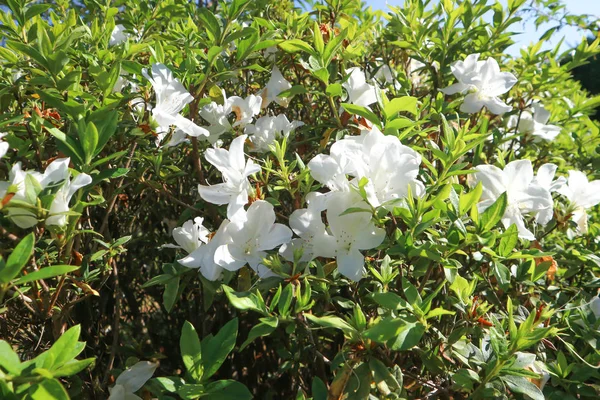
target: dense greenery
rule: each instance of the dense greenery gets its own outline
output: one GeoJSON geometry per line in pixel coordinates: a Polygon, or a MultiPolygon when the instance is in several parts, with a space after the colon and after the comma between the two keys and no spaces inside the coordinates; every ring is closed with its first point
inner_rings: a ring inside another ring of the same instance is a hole
{"type": "Polygon", "coordinates": [[[505,53],[523,17],[593,30],[597,23],[592,17],[569,15],[558,0],[507,0],[507,6],[487,0],[407,0],[385,12],[375,12],[357,0],[292,1],[240,0],[205,2],[108,0],[52,1],[5,0],[1,9],[0,143],[0,398],[13,399],[157,398],[162,399],[369,399],[436,398],[597,399],[600,395],[600,298],[600,213],[600,125],[593,119],[600,97],[589,94],[572,76],[600,54],[600,39],[582,41],[575,49],[540,50],[546,41],[561,31],[553,28],[514,58],[505,53]]]}

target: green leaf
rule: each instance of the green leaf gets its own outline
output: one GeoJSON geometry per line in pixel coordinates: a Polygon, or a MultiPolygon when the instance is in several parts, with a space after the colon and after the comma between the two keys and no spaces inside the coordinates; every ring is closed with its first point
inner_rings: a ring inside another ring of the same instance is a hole
{"type": "Polygon", "coordinates": [[[459,203],[459,214],[463,215],[467,212],[478,202],[481,197],[483,189],[480,181],[473,190],[467,193],[461,193],[459,203]]]}
{"type": "Polygon", "coordinates": [[[283,50],[289,53],[293,53],[297,52],[302,51],[306,52],[314,56],[318,56],[313,48],[307,43],[299,39],[293,39],[287,40],[279,43],[279,47],[283,50]]]}
{"type": "Polygon", "coordinates": [[[337,97],[341,96],[343,93],[342,89],[342,85],[338,83],[334,83],[329,85],[328,85],[326,89],[326,93],[330,96],[337,97]]]}
{"type": "Polygon", "coordinates": [[[28,391],[29,395],[32,400],[69,400],[69,396],[65,389],[58,380],[54,379],[45,379],[40,382],[30,387],[28,391]]]}
{"type": "Polygon", "coordinates": [[[358,115],[363,117],[370,121],[374,124],[380,127],[381,126],[381,122],[377,116],[371,111],[364,107],[348,103],[342,103],[342,107],[349,113],[358,115]]]}
{"type": "Polygon", "coordinates": [[[417,111],[417,105],[418,99],[414,97],[408,96],[402,96],[404,97],[395,98],[389,101],[389,103],[384,107],[383,111],[387,119],[393,119],[392,117],[396,116],[400,112],[408,112],[416,117],[417,111]]]}
{"type": "Polygon", "coordinates": [[[397,337],[403,329],[406,323],[403,319],[399,318],[384,318],[377,323],[373,326],[365,331],[362,336],[369,339],[379,343],[384,343],[393,338],[397,337]]]}
{"type": "Polygon", "coordinates": [[[35,239],[34,233],[31,233],[24,238],[23,238],[8,257],[6,263],[2,269],[0,269],[0,283],[8,283],[17,276],[26,265],[32,254],[34,249],[35,239]]]}
{"type": "Polygon", "coordinates": [[[500,221],[503,216],[507,206],[507,193],[505,192],[499,196],[497,200],[480,215],[479,220],[480,230],[483,232],[487,232],[492,228],[500,221]]]}
{"type": "Polygon", "coordinates": [[[273,317],[260,318],[261,322],[253,327],[250,331],[247,338],[240,347],[238,351],[241,351],[256,339],[260,337],[267,336],[274,332],[278,325],[278,318],[273,316],[273,317]]]}
{"type": "Polygon", "coordinates": [[[524,377],[518,376],[507,375],[499,377],[514,393],[520,393],[526,395],[533,400],[544,400],[545,398],[543,394],[539,388],[534,384],[524,377]]]}
{"type": "Polygon", "coordinates": [[[0,367],[4,368],[7,372],[13,375],[19,375],[22,369],[20,360],[18,355],[6,341],[0,339],[0,367]]]}
{"type": "Polygon", "coordinates": [[[80,268],[78,266],[64,265],[56,265],[54,266],[48,266],[23,276],[16,280],[15,283],[17,285],[30,282],[36,281],[42,279],[46,279],[66,274],[80,268]]]}
{"type": "Polygon", "coordinates": [[[202,395],[202,400],[251,400],[253,397],[250,391],[242,383],[232,380],[221,380],[205,385],[205,394],[202,395]]]}
{"type": "Polygon", "coordinates": [[[391,339],[387,344],[392,350],[399,351],[408,350],[417,345],[420,341],[425,332],[425,326],[421,323],[417,321],[415,317],[410,316],[405,318],[405,324],[400,331],[395,339],[391,339]]]}
{"type": "Polygon", "coordinates": [[[293,291],[294,287],[289,283],[283,290],[280,298],[278,304],[278,309],[281,315],[285,317],[289,314],[290,307],[293,299],[293,291]]]}
{"type": "Polygon", "coordinates": [[[213,337],[207,337],[202,342],[202,348],[204,372],[203,380],[210,378],[220,367],[234,347],[236,342],[238,327],[238,319],[236,318],[230,321],[213,337]]]}
{"type": "Polygon", "coordinates": [[[384,364],[380,360],[373,358],[369,362],[369,367],[372,373],[373,378],[378,389],[382,395],[389,395],[393,391],[395,392],[401,388],[400,384],[394,376],[384,364]]]}
{"type": "Polygon", "coordinates": [[[180,339],[180,349],[183,362],[187,370],[195,381],[200,382],[203,376],[202,347],[197,332],[191,323],[187,321],[184,322],[180,339]]]}
{"type": "Polygon", "coordinates": [[[372,296],[373,300],[379,305],[390,310],[410,309],[411,305],[405,300],[397,294],[390,292],[384,293],[373,293],[372,296]]]}
{"type": "Polygon", "coordinates": [[[39,367],[52,371],[61,367],[79,355],[85,347],[85,342],[78,342],[81,330],[80,325],[75,325],[62,334],[60,338],[54,343],[50,349],[43,353],[45,355],[40,365],[36,364],[39,367]]]}
{"type": "Polygon", "coordinates": [[[217,19],[208,7],[199,7],[196,11],[199,18],[203,24],[204,28],[205,28],[210,40],[213,41],[220,39],[221,33],[221,28],[217,19]]]}
{"type": "Polygon", "coordinates": [[[62,377],[72,376],[77,374],[85,369],[89,366],[95,361],[95,357],[85,359],[81,360],[73,360],[69,361],[59,368],[53,372],[53,376],[57,378],[62,377]]]}
{"type": "Polygon", "coordinates": [[[180,278],[178,277],[174,277],[165,284],[165,289],[163,295],[163,304],[168,313],[170,312],[176,302],[179,288],[180,278]]]}
{"type": "Polygon", "coordinates": [[[518,242],[518,229],[516,225],[512,224],[505,232],[501,237],[500,242],[498,248],[498,254],[503,257],[507,257],[514,251],[515,247],[518,242]]]}
{"type": "Polygon", "coordinates": [[[231,288],[223,284],[223,289],[229,300],[232,305],[236,308],[240,310],[251,310],[256,311],[265,315],[268,315],[268,312],[264,303],[264,301],[255,294],[250,292],[243,292],[237,293],[231,288]]]}
{"type": "Polygon", "coordinates": [[[317,325],[327,328],[333,328],[341,330],[345,333],[350,334],[356,334],[358,333],[355,328],[342,319],[338,317],[332,316],[328,316],[318,317],[311,314],[304,314],[306,319],[317,325]]]}

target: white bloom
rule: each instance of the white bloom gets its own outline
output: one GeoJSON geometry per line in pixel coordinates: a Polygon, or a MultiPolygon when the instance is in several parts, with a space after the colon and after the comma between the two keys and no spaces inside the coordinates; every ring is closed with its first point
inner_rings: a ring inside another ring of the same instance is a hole
{"type": "Polygon", "coordinates": [[[199,268],[202,275],[210,281],[215,281],[221,277],[223,268],[215,263],[215,252],[219,246],[227,244],[229,241],[228,237],[225,231],[229,223],[229,220],[224,220],[219,228],[212,238],[203,244],[200,245],[187,256],[177,261],[182,265],[189,268],[199,268]]]}
{"type": "Polygon", "coordinates": [[[478,182],[482,183],[483,192],[478,206],[479,212],[482,212],[494,203],[502,193],[507,193],[507,206],[501,221],[506,229],[512,224],[516,224],[520,237],[529,240],[535,240],[533,233],[525,227],[524,215],[528,213],[536,213],[553,207],[553,202],[549,188],[540,186],[534,179],[533,168],[530,160],[517,160],[507,164],[503,170],[491,165],[480,165],[475,167],[476,173],[469,176],[470,185],[475,186],[478,182]]]}
{"type": "Polygon", "coordinates": [[[289,103],[289,98],[284,98],[278,97],[280,93],[291,88],[292,86],[284,77],[276,66],[274,66],[272,71],[271,76],[265,88],[261,91],[260,95],[262,99],[261,107],[265,108],[273,101],[277,102],[280,106],[284,107],[288,107],[289,103]]]}
{"type": "Polygon", "coordinates": [[[465,98],[460,110],[467,113],[475,113],[480,111],[482,107],[486,107],[490,112],[500,115],[513,109],[500,100],[498,96],[508,92],[517,81],[516,77],[512,74],[507,72],[500,72],[499,65],[493,58],[489,58],[485,61],[479,61],[479,54],[471,54],[463,61],[457,61],[451,67],[452,72],[458,81],[458,82],[441,91],[448,95],[470,91],[470,93],[465,98]]]}
{"type": "Polygon", "coordinates": [[[412,86],[415,88],[421,86],[421,72],[426,65],[423,63],[411,57],[408,67],[407,74],[410,78],[412,86]]]}
{"type": "Polygon", "coordinates": [[[250,95],[244,99],[237,96],[233,96],[228,99],[231,105],[231,111],[235,113],[236,117],[235,121],[233,124],[234,127],[238,126],[243,127],[252,122],[254,116],[260,114],[262,100],[260,96],[250,95]]]}
{"type": "Polygon", "coordinates": [[[507,129],[513,129],[516,127],[519,132],[527,136],[531,136],[536,140],[553,140],[557,137],[561,130],[560,127],[553,125],[546,125],[550,117],[550,113],[541,105],[537,103],[533,103],[533,114],[528,111],[523,111],[520,116],[514,115],[510,116],[507,125],[507,129]]]}
{"type": "Polygon", "coordinates": [[[4,133],[0,133],[0,159],[4,157],[7,153],[9,149],[9,143],[1,139],[8,134],[4,133]]]}
{"type": "MultiPolygon", "coordinates": [[[[323,256],[328,256],[333,251],[335,256],[338,270],[341,274],[354,281],[360,280],[364,275],[364,257],[360,251],[374,248],[380,245],[385,237],[385,231],[375,226],[372,220],[371,208],[361,198],[354,193],[348,192],[333,193],[327,203],[327,219],[332,239],[322,244],[331,245],[323,256]],[[347,210],[351,208],[363,208],[365,212],[354,212],[342,215],[347,210]]],[[[316,257],[322,254],[315,254],[316,257]]]]}
{"type": "Polygon", "coordinates": [[[365,75],[357,66],[346,70],[348,77],[346,81],[342,85],[348,94],[348,102],[363,107],[367,107],[377,101],[375,87],[367,83],[365,75]]]}
{"type": "Polygon", "coordinates": [[[579,233],[583,234],[587,233],[587,212],[586,210],[600,203],[600,180],[595,180],[589,183],[587,176],[580,171],[570,170],[567,184],[558,189],[558,192],[566,197],[569,201],[574,209],[572,214],[572,218],[577,224],[579,233]]]}
{"type": "MultiPolygon", "coordinates": [[[[556,164],[548,163],[541,166],[540,167],[536,176],[533,181],[535,183],[541,187],[547,189],[550,193],[559,191],[566,182],[565,177],[559,177],[558,179],[554,180],[555,173],[557,169],[556,164]]],[[[536,216],[536,222],[541,225],[545,225],[552,219],[553,213],[553,208],[548,208],[546,209],[540,210],[536,216]]]]}
{"type": "Polygon", "coordinates": [[[240,210],[226,227],[225,232],[229,239],[228,243],[218,247],[214,256],[215,262],[222,267],[231,271],[235,271],[247,264],[263,278],[274,275],[262,262],[267,250],[271,250],[291,240],[292,232],[287,226],[275,222],[275,215],[273,206],[268,202],[261,200],[256,200],[246,211],[240,210]]]}
{"type": "Polygon", "coordinates": [[[348,191],[351,185],[357,189],[362,178],[369,180],[364,187],[369,203],[374,207],[386,206],[408,196],[409,185],[414,195],[419,196],[424,192],[424,186],[417,178],[421,161],[420,155],[409,147],[402,145],[397,137],[383,135],[376,127],[368,131],[363,131],[360,136],[349,136],[333,144],[329,155],[318,155],[309,162],[308,166],[314,178],[334,191],[348,191]],[[346,174],[355,178],[351,181],[347,182],[346,174]]]}
{"type": "Polygon", "coordinates": [[[177,245],[169,244],[162,246],[168,248],[180,248],[186,251],[188,254],[194,251],[204,243],[208,243],[208,236],[211,232],[203,226],[203,218],[197,217],[193,220],[189,220],[184,223],[182,227],[178,227],[172,230],[172,235],[177,245]]]}
{"type": "Polygon", "coordinates": [[[223,92],[224,104],[220,106],[217,102],[212,102],[203,107],[199,112],[199,115],[210,124],[210,125],[205,128],[209,131],[208,141],[213,144],[217,142],[221,135],[232,130],[232,127],[228,119],[229,114],[232,112],[230,101],[226,97],[224,90],[223,92]]]}
{"type": "Polygon", "coordinates": [[[289,224],[293,231],[300,238],[295,238],[289,243],[282,245],[280,252],[284,258],[290,261],[294,260],[294,251],[298,249],[302,249],[302,256],[300,261],[309,261],[316,256],[327,257],[335,257],[335,252],[334,237],[329,234],[321,218],[321,212],[326,208],[326,198],[329,196],[316,192],[311,192],[305,197],[309,207],[305,209],[300,209],[296,210],[290,215],[289,224]]]}
{"type": "Polygon", "coordinates": [[[126,28],[123,24],[119,24],[114,27],[114,28],[111,34],[111,36],[109,42],[109,46],[113,46],[126,42],[130,35],[126,32],[126,28]]]}
{"type": "Polygon", "coordinates": [[[109,400],[143,400],[138,396],[133,393],[141,389],[146,382],[151,378],[159,364],[146,361],[140,361],[120,374],[115,383],[115,386],[109,389],[110,393],[109,400]]]}
{"type": "Polygon", "coordinates": [[[264,152],[269,150],[269,146],[273,144],[275,140],[281,137],[287,137],[290,133],[292,131],[298,127],[304,125],[304,123],[297,121],[290,122],[285,115],[281,114],[275,117],[267,116],[260,117],[255,123],[256,124],[246,126],[244,132],[248,135],[250,140],[254,146],[253,151],[264,152]]]}
{"type": "MultiPolygon", "coordinates": [[[[12,199],[22,201],[28,203],[32,206],[36,206],[37,198],[30,198],[26,189],[28,175],[31,180],[30,184],[35,185],[39,191],[58,184],[61,184],[56,193],[50,208],[46,224],[64,226],[67,220],[65,212],[69,211],[68,203],[75,192],[82,187],[91,183],[91,178],[87,174],[81,173],[73,180],[69,182],[70,174],[68,167],[71,158],[63,158],[57,159],[50,163],[43,174],[36,171],[22,171],[20,162],[13,165],[9,175],[9,182],[0,182],[0,198],[4,197],[8,188],[12,185],[16,186],[16,190],[12,199]]],[[[8,217],[18,226],[25,229],[35,226],[38,222],[36,214],[27,209],[14,207],[8,207],[8,217]]]]}
{"type": "Polygon", "coordinates": [[[247,203],[251,187],[247,177],[260,171],[260,166],[254,163],[251,159],[245,160],[243,148],[247,135],[241,135],[232,141],[229,151],[224,149],[219,148],[207,149],[205,153],[206,160],[213,165],[221,172],[224,182],[220,184],[209,186],[198,185],[199,194],[205,201],[215,204],[228,204],[227,214],[230,219],[247,203]]]}
{"type": "Polygon", "coordinates": [[[152,110],[153,116],[159,126],[158,132],[162,133],[167,132],[172,125],[176,127],[176,131],[179,141],[184,133],[192,137],[203,136],[209,136],[208,130],[197,125],[188,119],[179,114],[184,107],[194,99],[164,64],[152,64],[152,79],[148,74],[146,70],[142,71],[144,76],[151,82],[156,94],[156,105],[152,110]]]}
{"type": "Polygon", "coordinates": [[[88,175],[84,173],[81,173],[69,182],[68,178],[55,195],[54,199],[49,210],[49,216],[45,221],[46,226],[55,225],[62,227],[66,226],[67,222],[67,217],[65,213],[69,211],[69,203],[76,191],[85,186],[91,184],[92,178],[88,175]]]}
{"type": "Polygon", "coordinates": [[[514,363],[510,368],[517,369],[526,369],[531,371],[540,375],[538,379],[527,378],[541,390],[542,390],[550,378],[550,375],[546,369],[543,363],[536,361],[536,355],[531,353],[516,352],[516,359],[514,363]]]}

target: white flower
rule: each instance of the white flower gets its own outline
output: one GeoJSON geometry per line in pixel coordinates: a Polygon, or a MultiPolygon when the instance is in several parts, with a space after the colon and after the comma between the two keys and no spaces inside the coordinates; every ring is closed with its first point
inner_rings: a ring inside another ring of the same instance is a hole
{"type": "Polygon", "coordinates": [[[418,153],[406,146],[402,145],[397,137],[384,135],[375,127],[369,131],[363,131],[360,136],[349,136],[333,144],[329,155],[318,155],[308,163],[312,176],[318,181],[324,184],[334,191],[348,191],[351,185],[358,189],[361,179],[369,180],[364,187],[369,203],[374,207],[385,206],[404,198],[408,195],[409,186],[413,195],[420,196],[424,191],[424,185],[417,179],[421,158],[418,153]],[[346,175],[354,177],[353,181],[347,182],[346,175]]]}
{"type": "Polygon", "coordinates": [[[224,90],[223,92],[224,104],[220,106],[217,102],[212,102],[203,107],[199,112],[199,115],[210,124],[210,125],[205,128],[209,131],[208,141],[212,144],[216,143],[219,139],[221,135],[232,130],[232,127],[228,119],[229,114],[232,112],[230,101],[226,97],[224,90]]]}
{"type": "Polygon", "coordinates": [[[280,93],[291,88],[292,86],[283,76],[277,66],[274,66],[272,71],[271,76],[265,88],[261,91],[260,95],[262,99],[261,107],[265,108],[273,101],[277,102],[280,106],[288,108],[289,103],[289,98],[284,98],[278,97],[280,93]]]}
{"type": "Polygon", "coordinates": [[[0,133],[0,159],[2,159],[7,153],[9,149],[9,143],[1,139],[8,134],[4,133],[0,133]]]}
{"type": "Polygon", "coordinates": [[[526,369],[538,374],[540,375],[538,379],[531,378],[527,378],[541,390],[542,390],[550,378],[550,375],[546,369],[543,363],[536,361],[536,355],[531,353],[516,352],[516,359],[514,363],[510,368],[517,369],[526,369]]]}
{"type": "Polygon", "coordinates": [[[245,160],[243,148],[247,135],[241,135],[232,141],[229,151],[224,149],[219,148],[207,149],[205,153],[206,160],[213,165],[221,172],[224,182],[220,184],[209,186],[198,185],[199,195],[206,201],[215,204],[228,204],[227,212],[228,218],[232,218],[247,203],[251,187],[247,177],[260,171],[260,166],[254,163],[251,159],[245,160]]]}
{"type": "Polygon", "coordinates": [[[586,210],[600,203],[600,180],[595,180],[589,183],[587,176],[581,171],[570,170],[567,184],[558,189],[558,192],[567,198],[574,210],[572,214],[572,218],[577,224],[579,233],[583,234],[587,233],[587,212],[586,210]]]}
{"type": "Polygon", "coordinates": [[[275,140],[283,136],[287,137],[291,131],[304,124],[303,122],[295,121],[290,122],[285,115],[281,114],[275,117],[267,116],[260,117],[255,123],[256,124],[246,126],[244,132],[248,135],[250,140],[254,146],[251,150],[259,152],[264,152],[269,150],[269,146],[273,144],[275,140]]]}
{"type": "MultiPolygon", "coordinates": [[[[46,224],[64,226],[67,220],[65,212],[69,211],[68,203],[75,192],[82,187],[91,183],[91,178],[87,174],[81,173],[73,180],[69,182],[70,174],[68,166],[71,158],[63,158],[55,160],[49,164],[43,174],[36,171],[22,171],[20,162],[13,165],[9,175],[9,182],[0,182],[0,198],[4,197],[10,186],[17,187],[11,200],[19,200],[28,203],[33,207],[37,205],[37,197],[31,198],[30,193],[38,193],[46,188],[60,184],[50,207],[46,224]],[[31,192],[26,190],[28,184],[35,186],[31,192]],[[30,178],[29,184],[26,177],[30,178]]],[[[7,216],[18,226],[25,229],[35,226],[38,222],[37,215],[28,209],[17,207],[9,207],[7,216]]]]}
{"type": "Polygon", "coordinates": [[[182,265],[189,268],[199,268],[202,275],[210,281],[214,281],[220,278],[224,269],[215,262],[215,253],[218,247],[229,242],[228,236],[225,232],[230,220],[224,220],[219,228],[212,238],[203,244],[199,245],[195,250],[189,253],[189,255],[177,261],[182,265]]]}
{"type": "Polygon", "coordinates": [[[237,96],[233,96],[228,99],[231,105],[231,111],[235,113],[236,117],[233,127],[239,126],[242,127],[252,122],[254,116],[260,114],[262,100],[260,96],[250,95],[244,99],[237,96]]]}
{"type": "Polygon", "coordinates": [[[367,107],[377,101],[376,90],[374,86],[367,83],[365,75],[357,66],[346,70],[348,77],[346,81],[342,85],[348,94],[348,102],[363,107],[367,107]]]}
{"type": "MultiPolygon", "coordinates": [[[[565,177],[559,177],[558,179],[554,180],[555,173],[557,169],[556,164],[548,163],[541,166],[540,167],[536,176],[533,181],[536,184],[543,188],[546,188],[550,193],[559,191],[566,182],[565,177]]],[[[536,222],[541,225],[545,225],[552,219],[553,213],[553,208],[548,208],[546,209],[540,210],[536,216],[536,222]]]]}
{"type": "Polygon", "coordinates": [[[305,209],[297,209],[290,215],[289,224],[293,231],[299,238],[292,239],[290,243],[286,243],[280,248],[280,252],[284,258],[290,261],[294,261],[294,251],[301,249],[302,253],[301,261],[309,261],[316,256],[327,257],[335,257],[335,248],[334,244],[335,238],[328,233],[321,217],[321,213],[326,207],[326,199],[330,196],[315,192],[311,192],[305,197],[309,207],[305,209]]]}
{"type": "Polygon", "coordinates": [[[152,79],[148,74],[146,69],[142,71],[143,75],[151,82],[156,94],[156,105],[152,110],[153,116],[159,126],[158,132],[163,133],[168,132],[170,126],[175,126],[179,142],[184,133],[192,137],[203,136],[209,136],[209,131],[197,125],[188,119],[179,114],[184,107],[194,99],[164,64],[152,64],[152,79]]]}
{"type": "Polygon", "coordinates": [[[138,396],[133,393],[141,389],[146,382],[151,378],[159,364],[146,361],[140,361],[120,374],[115,383],[115,386],[109,389],[110,393],[109,400],[143,400],[138,396]]]}
{"type": "Polygon", "coordinates": [[[498,96],[508,92],[517,81],[516,77],[512,74],[507,72],[500,72],[499,65],[493,58],[489,58],[485,61],[478,61],[479,54],[471,54],[463,61],[457,61],[451,67],[452,72],[458,81],[458,82],[441,91],[448,95],[472,91],[465,98],[460,110],[467,113],[475,113],[480,111],[482,107],[486,107],[490,112],[500,115],[513,109],[500,100],[498,96]]]}
{"type": "Polygon", "coordinates": [[[194,251],[204,243],[208,243],[208,236],[211,232],[203,226],[203,218],[197,217],[193,220],[189,220],[184,223],[182,227],[178,227],[172,230],[172,235],[177,245],[170,244],[164,245],[161,247],[170,248],[180,248],[186,251],[188,254],[194,251]]]}
{"type": "Polygon", "coordinates": [[[479,212],[482,212],[494,203],[502,193],[507,193],[507,206],[501,221],[507,229],[512,223],[518,227],[519,237],[529,240],[535,240],[533,233],[525,227],[524,215],[528,213],[536,213],[553,207],[553,202],[549,188],[540,186],[534,179],[533,168],[530,160],[517,160],[507,164],[503,170],[491,165],[482,165],[475,167],[476,173],[471,175],[469,179],[471,186],[475,186],[478,182],[482,183],[483,192],[478,206],[479,212]]]}
{"type": "Polygon", "coordinates": [[[67,217],[65,213],[69,211],[69,203],[76,191],[85,186],[91,184],[92,178],[88,175],[84,173],[81,173],[69,182],[68,178],[56,194],[49,210],[49,216],[45,221],[46,226],[55,225],[62,227],[66,226],[67,222],[67,217]]]}
{"type": "MultiPolygon", "coordinates": [[[[328,256],[332,251],[335,255],[338,270],[341,274],[354,281],[360,280],[364,275],[364,257],[360,251],[374,248],[380,245],[385,237],[385,231],[375,226],[372,220],[371,210],[367,203],[354,193],[350,192],[338,192],[331,195],[327,202],[327,220],[332,238],[319,247],[330,246],[324,256],[328,256]],[[342,215],[346,211],[351,208],[363,208],[365,212],[354,212],[342,215]]],[[[322,254],[315,254],[316,257],[322,254]]]]}
{"type": "Polygon", "coordinates": [[[126,42],[130,35],[126,32],[126,28],[123,24],[119,24],[114,27],[114,28],[111,34],[111,36],[109,42],[109,46],[113,46],[126,42]]]}
{"type": "Polygon", "coordinates": [[[421,72],[426,66],[425,64],[411,57],[410,60],[407,71],[407,75],[410,77],[411,83],[414,88],[421,86],[421,72]]]}
{"type": "Polygon", "coordinates": [[[267,250],[271,250],[291,240],[292,232],[287,226],[275,222],[275,215],[273,206],[268,202],[261,200],[256,200],[246,211],[240,210],[226,227],[225,232],[229,239],[228,243],[217,247],[214,257],[216,263],[227,270],[234,271],[238,270],[247,264],[263,278],[274,275],[262,262],[267,250]]]}
{"type": "Polygon", "coordinates": [[[510,116],[507,125],[507,129],[513,129],[516,127],[519,132],[527,136],[532,136],[536,141],[541,139],[550,141],[555,139],[561,131],[560,127],[553,125],[546,125],[550,117],[550,113],[541,105],[537,103],[533,103],[533,115],[528,111],[523,111],[520,116],[514,115],[510,116]]]}

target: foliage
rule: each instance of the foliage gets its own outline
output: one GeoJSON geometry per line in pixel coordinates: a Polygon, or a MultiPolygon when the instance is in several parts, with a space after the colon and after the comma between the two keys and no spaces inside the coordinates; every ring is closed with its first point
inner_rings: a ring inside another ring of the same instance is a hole
{"type": "Polygon", "coordinates": [[[385,12],[375,12],[357,0],[283,2],[236,0],[212,2],[147,1],[80,2],[8,0],[0,10],[3,43],[0,54],[0,170],[0,391],[7,399],[122,398],[198,399],[292,398],[301,399],[503,398],[596,399],[600,394],[598,337],[600,325],[600,226],[599,213],[600,125],[591,118],[600,102],[573,79],[574,72],[599,56],[600,39],[584,40],[573,49],[540,50],[564,25],[597,26],[593,17],[569,15],[557,0],[461,1],[407,0],[385,12]],[[538,24],[553,20],[557,25],[514,58],[505,53],[522,18],[534,16],[538,24]]]}

